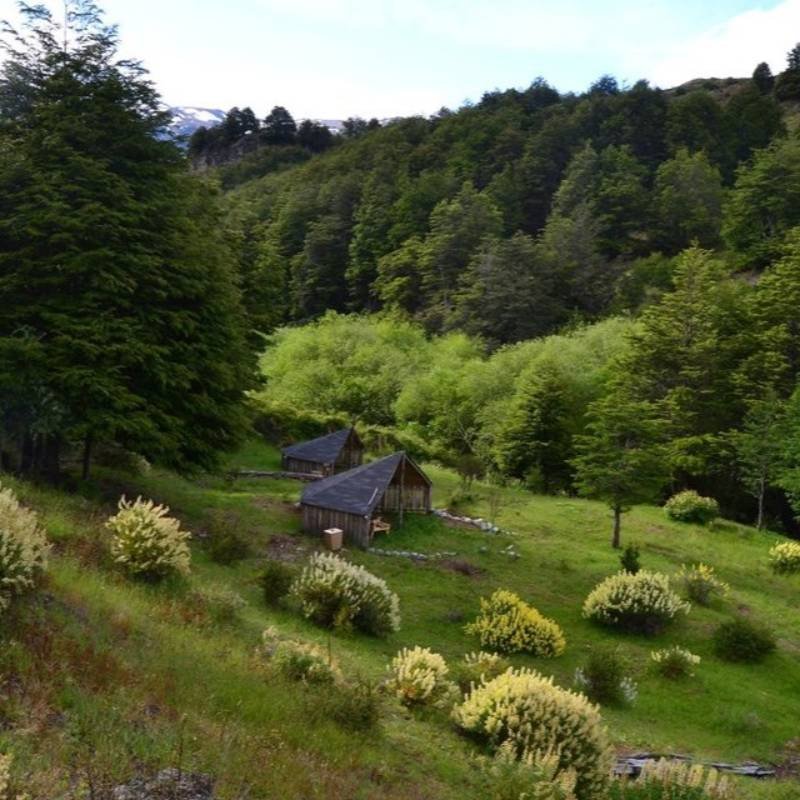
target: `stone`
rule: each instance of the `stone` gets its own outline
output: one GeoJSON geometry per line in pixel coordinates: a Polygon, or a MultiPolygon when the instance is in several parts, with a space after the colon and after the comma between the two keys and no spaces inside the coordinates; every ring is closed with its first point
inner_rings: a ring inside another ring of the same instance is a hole
{"type": "Polygon", "coordinates": [[[213,790],[213,779],[207,775],[183,772],[174,768],[169,768],[159,771],[155,776],[148,778],[135,778],[128,783],[115,787],[112,791],[112,800],[216,800],[213,790]]]}

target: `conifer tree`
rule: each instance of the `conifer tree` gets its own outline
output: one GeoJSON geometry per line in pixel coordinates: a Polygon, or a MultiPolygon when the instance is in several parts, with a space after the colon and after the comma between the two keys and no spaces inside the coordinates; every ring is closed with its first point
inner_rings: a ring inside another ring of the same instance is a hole
{"type": "Polygon", "coordinates": [[[156,93],[139,64],[117,59],[117,29],[104,24],[100,10],[88,0],[67,0],[63,24],[41,6],[19,5],[25,25],[18,31],[7,28],[3,40],[8,55],[0,76],[0,387],[3,417],[15,420],[5,431],[7,451],[22,469],[56,474],[63,448],[82,443],[86,473],[94,444],[115,441],[149,458],[183,470],[214,466],[219,450],[233,444],[244,427],[243,390],[249,385],[252,363],[244,342],[241,310],[229,254],[218,234],[219,224],[214,200],[208,188],[188,177],[180,150],[162,135],[168,122],[156,93]],[[21,416],[18,412],[20,397],[35,399],[21,416]],[[28,362],[24,373],[14,373],[23,354],[28,362]]]}

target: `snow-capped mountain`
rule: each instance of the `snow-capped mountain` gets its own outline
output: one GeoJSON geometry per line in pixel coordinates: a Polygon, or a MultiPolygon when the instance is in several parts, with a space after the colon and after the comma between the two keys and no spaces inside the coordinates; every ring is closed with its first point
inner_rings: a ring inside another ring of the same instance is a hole
{"type": "Polygon", "coordinates": [[[213,127],[224,120],[226,112],[220,109],[185,106],[170,107],[169,111],[174,119],[169,129],[175,137],[187,137],[200,127],[213,127]]]}

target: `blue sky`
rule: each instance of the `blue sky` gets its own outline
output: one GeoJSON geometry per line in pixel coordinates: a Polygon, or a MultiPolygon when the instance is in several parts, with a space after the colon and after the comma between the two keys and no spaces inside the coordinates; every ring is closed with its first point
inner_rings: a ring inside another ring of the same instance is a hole
{"type": "MultiPolygon", "coordinates": [[[[284,104],[297,117],[341,118],[352,115],[383,117],[434,112],[442,106],[457,107],[466,99],[478,99],[484,90],[526,85],[540,74],[562,91],[580,91],[599,75],[608,72],[629,83],[644,77],[665,88],[693,77],[747,75],[761,59],[780,71],[787,51],[800,37],[800,0],[608,0],[599,3],[588,0],[347,0],[100,0],[110,20],[120,24],[124,53],[142,58],[169,104],[228,108],[233,105],[250,105],[261,116],[274,104],[284,104]]],[[[13,6],[12,0],[0,0],[0,8],[13,6]]]]}

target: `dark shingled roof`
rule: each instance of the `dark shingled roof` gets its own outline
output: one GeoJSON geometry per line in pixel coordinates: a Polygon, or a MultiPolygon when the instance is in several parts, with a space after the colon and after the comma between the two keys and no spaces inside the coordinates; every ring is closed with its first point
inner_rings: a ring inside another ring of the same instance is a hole
{"type": "Polygon", "coordinates": [[[304,490],[301,499],[301,504],[314,506],[364,516],[370,515],[379,502],[392,480],[398,467],[404,459],[428,481],[421,469],[403,452],[397,453],[310,484],[304,490]]]}
{"type": "Polygon", "coordinates": [[[284,455],[301,460],[323,464],[334,464],[351,433],[352,428],[344,428],[330,434],[286,447],[282,451],[284,455]]]}

